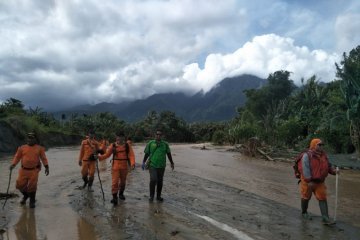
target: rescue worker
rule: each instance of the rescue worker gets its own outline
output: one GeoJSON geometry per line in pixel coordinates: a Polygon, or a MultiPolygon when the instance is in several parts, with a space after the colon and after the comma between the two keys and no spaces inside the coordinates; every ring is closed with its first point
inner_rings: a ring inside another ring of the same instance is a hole
{"type": "Polygon", "coordinates": [[[163,179],[165,171],[166,163],[166,155],[171,163],[172,170],[174,170],[174,164],[168,142],[162,140],[162,132],[157,129],[155,139],[148,142],[145,148],[144,153],[145,153],[142,165],[142,169],[144,170],[146,166],[146,160],[149,158],[150,163],[147,165],[149,166],[150,180],[149,186],[150,194],[149,202],[153,202],[154,198],[155,190],[155,186],[157,189],[157,201],[161,202],[164,200],[161,196],[163,183],[163,179]]]}
{"type": "Polygon", "coordinates": [[[127,138],[127,141],[126,141],[131,147],[132,145],[132,139],[129,135],[127,138]]]}
{"type": "Polygon", "coordinates": [[[322,216],[322,220],[323,224],[327,225],[334,224],[330,219],[328,213],[327,194],[326,189],[325,180],[329,173],[333,175],[338,174],[334,168],[331,165],[328,159],[327,155],[323,149],[324,144],[320,139],[316,138],[311,140],[309,150],[303,154],[301,161],[300,169],[301,177],[300,187],[301,197],[301,203],[302,215],[304,219],[311,219],[311,217],[307,211],[309,202],[313,192],[319,203],[320,211],[322,216]]]}
{"type": "MultiPolygon", "coordinates": [[[[107,148],[109,145],[109,141],[106,139],[102,137],[100,141],[99,142],[100,144],[98,153],[100,154],[104,154],[106,152],[107,148]]],[[[101,161],[100,164],[100,169],[101,171],[105,171],[107,167],[106,165],[106,161],[101,161]]]]}
{"type": "Polygon", "coordinates": [[[124,133],[120,132],[116,134],[116,142],[110,145],[107,149],[106,153],[103,155],[99,155],[99,160],[101,161],[106,159],[112,155],[113,156],[112,161],[112,190],[111,188],[113,198],[110,202],[117,206],[118,201],[117,196],[119,192],[119,199],[125,200],[124,192],[125,190],[126,182],[128,171],[128,163],[133,170],[135,167],[135,156],[133,151],[132,146],[125,142],[125,137],[124,133]]]}
{"type": "Polygon", "coordinates": [[[109,144],[109,141],[102,137],[100,138],[101,140],[99,142],[99,148],[98,153],[103,154],[105,153],[107,148],[109,144]]]}
{"type": "Polygon", "coordinates": [[[95,139],[95,132],[90,130],[86,139],[81,142],[81,146],[78,163],[81,168],[81,173],[84,183],[82,187],[84,189],[87,185],[88,187],[88,191],[92,192],[92,184],[93,184],[96,167],[97,155],[99,148],[99,144],[95,139]]]}
{"type": "Polygon", "coordinates": [[[22,205],[26,204],[27,199],[30,198],[29,207],[31,208],[35,208],[35,202],[39,173],[41,169],[41,161],[45,168],[45,175],[48,176],[49,174],[49,169],[48,160],[45,154],[45,148],[37,144],[37,139],[35,133],[31,132],[27,134],[27,144],[23,145],[18,148],[16,153],[13,159],[10,168],[11,172],[21,160],[21,166],[16,183],[16,188],[24,195],[20,203],[22,205]]]}

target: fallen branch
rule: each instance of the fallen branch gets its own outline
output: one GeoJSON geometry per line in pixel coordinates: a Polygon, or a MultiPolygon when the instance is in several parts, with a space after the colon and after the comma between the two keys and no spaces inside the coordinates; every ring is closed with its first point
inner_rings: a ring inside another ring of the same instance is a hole
{"type": "Polygon", "coordinates": [[[273,161],[275,160],[272,158],[264,152],[258,148],[256,150],[268,160],[273,161]]]}

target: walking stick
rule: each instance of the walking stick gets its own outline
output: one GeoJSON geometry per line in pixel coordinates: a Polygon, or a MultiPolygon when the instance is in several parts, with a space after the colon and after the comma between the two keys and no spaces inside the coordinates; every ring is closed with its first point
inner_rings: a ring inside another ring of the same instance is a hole
{"type": "Polygon", "coordinates": [[[96,165],[98,176],[98,177],[100,184],[101,189],[103,197],[103,201],[105,201],[105,198],[103,189],[101,180],[99,170],[98,164],[98,160],[96,160],[96,165]]]}
{"type": "Polygon", "coordinates": [[[11,181],[12,170],[11,168],[9,176],[9,180],[7,189],[5,201],[2,207],[3,210],[5,206],[8,199],[9,191],[9,189],[11,181]]]}
{"type": "Polygon", "coordinates": [[[339,167],[336,167],[336,178],[335,193],[335,205],[334,218],[334,222],[336,222],[337,209],[338,197],[338,177],[339,167]]]}

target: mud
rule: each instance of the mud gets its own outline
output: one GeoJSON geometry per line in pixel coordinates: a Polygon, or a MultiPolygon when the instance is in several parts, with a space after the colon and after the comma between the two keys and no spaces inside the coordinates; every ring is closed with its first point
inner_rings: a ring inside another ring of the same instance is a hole
{"type": "MultiPolygon", "coordinates": [[[[228,152],[226,148],[214,147],[208,144],[205,150],[201,150],[202,145],[171,145],[176,170],[166,169],[163,192],[164,202],[148,202],[148,192],[149,174],[138,166],[135,171],[129,173],[127,188],[125,193],[126,199],[114,207],[110,202],[111,195],[110,190],[111,181],[109,161],[99,164],[102,183],[105,194],[104,202],[97,175],[94,184],[94,192],[78,189],[81,184],[80,169],[77,164],[79,147],[53,148],[46,152],[50,162],[50,174],[47,178],[42,171],[39,180],[36,208],[32,209],[19,205],[19,198],[9,198],[4,210],[0,210],[0,239],[359,239],[360,233],[360,192],[356,190],[360,183],[360,172],[352,170],[342,171],[339,177],[339,194],[336,225],[332,227],[322,226],[316,199],[311,200],[309,209],[313,216],[312,221],[303,221],[300,216],[298,187],[289,163],[265,161],[261,159],[244,157],[238,153],[228,152]]],[[[0,192],[6,192],[9,173],[8,167],[11,157],[2,157],[0,164],[0,192]]],[[[330,176],[327,181],[329,197],[329,212],[333,217],[335,197],[335,177],[330,176]]],[[[144,145],[134,145],[138,164],[143,157],[144,145]]],[[[16,193],[15,182],[17,171],[14,171],[9,192],[16,193]]]]}

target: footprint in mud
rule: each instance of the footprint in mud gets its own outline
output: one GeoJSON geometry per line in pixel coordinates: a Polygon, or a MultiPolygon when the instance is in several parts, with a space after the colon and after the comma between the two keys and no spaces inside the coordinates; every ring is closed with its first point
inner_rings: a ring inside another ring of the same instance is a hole
{"type": "Polygon", "coordinates": [[[171,232],[170,235],[173,236],[177,235],[179,232],[178,230],[175,230],[171,232]]]}

